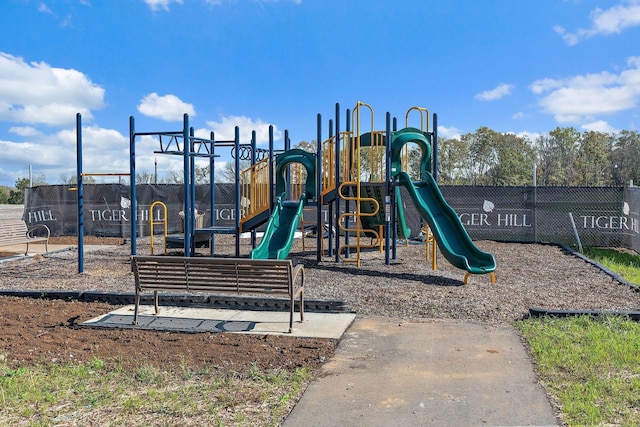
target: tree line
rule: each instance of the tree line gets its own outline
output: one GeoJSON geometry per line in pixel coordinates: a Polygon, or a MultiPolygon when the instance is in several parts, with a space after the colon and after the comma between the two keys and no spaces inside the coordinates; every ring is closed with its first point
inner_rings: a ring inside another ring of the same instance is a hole
{"type": "MultiPolygon", "coordinates": [[[[640,132],[624,130],[614,134],[592,131],[579,132],[574,127],[558,128],[533,140],[526,136],[498,132],[486,127],[480,127],[475,132],[464,134],[459,138],[438,138],[438,165],[439,185],[472,185],[511,186],[532,185],[535,171],[537,186],[620,186],[640,182],[640,132]]],[[[22,204],[24,200],[24,190],[29,184],[29,178],[21,178],[16,181],[14,188],[0,186],[0,204],[22,204]]],[[[136,183],[182,183],[184,178],[177,172],[168,173],[159,180],[154,174],[142,171],[136,175],[136,183]]],[[[235,182],[234,162],[227,162],[222,170],[217,172],[216,179],[220,182],[235,182]]],[[[417,147],[410,147],[409,158],[411,176],[415,179],[420,179],[417,167],[421,153],[417,147]]],[[[208,166],[196,167],[196,183],[207,183],[209,175],[208,166]]],[[[302,141],[294,147],[315,152],[316,141],[302,141]]],[[[32,180],[32,185],[48,185],[45,177],[41,175],[32,180]]],[[[75,184],[75,177],[62,176],[62,184],[75,184]]],[[[87,177],[85,183],[95,183],[95,179],[87,177]]]]}
{"type": "Polygon", "coordinates": [[[533,185],[534,168],[538,186],[623,186],[632,181],[637,185],[640,180],[640,132],[626,130],[613,134],[591,131],[581,133],[574,128],[558,128],[531,141],[527,136],[518,136],[512,133],[499,133],[484,126],[475,131],[454,139],[438,139],[438,161],[439,183],[449,185],[483,185],[502,186],[533,185]]]}

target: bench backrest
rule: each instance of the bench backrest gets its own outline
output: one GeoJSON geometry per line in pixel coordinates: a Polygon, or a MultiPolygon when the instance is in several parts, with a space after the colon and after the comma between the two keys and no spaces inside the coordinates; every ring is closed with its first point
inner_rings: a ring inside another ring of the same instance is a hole
{"type": "Polygon", "coordinates": [[[0,222],[0,243],[9,243],[17,238],[22,240],[26,238],[26,236],[28,229],[25,222],[21,220],[5,220],[0,222]]]}
{"type": "Polygon", "coordinates": [[[294,285],[293,280],[293,267],[290,260],[259,260],[243,258],[178,257],[170,256],[132,256],[131,260],[137,288],[141,290],[146,288],[155,289],[174,290],[202,291],[219,291],[291,293],[294,285]]]}

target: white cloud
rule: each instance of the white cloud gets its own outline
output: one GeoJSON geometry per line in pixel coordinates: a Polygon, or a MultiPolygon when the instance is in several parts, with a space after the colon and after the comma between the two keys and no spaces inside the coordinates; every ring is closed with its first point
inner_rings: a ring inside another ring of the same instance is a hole
{"type": "Polygon", "coordinates": [[[196,114],[193,105],[184,102],[174,95],[168,95],[160,96],[156,93],[152,93],[145,96],[141,101],[137,108],[139,112],[147,116],[161,119],[167,121],[182,121],[185,113],[195,117],[196,114]]]}
{"type": "Polygon", "coordinates": [[[167,11],[169,10],[169,5],[172,3],[182,4],[184,2],[181,0],[144,0],[145,3],[150,7],[152,11],[157,11],[161,9],[167,11]]]}
{"type": "MultiPolygon", "coordinates": [[[[182,4],[184,0],[143,0],[151,10],[155,12],[159,10],[169,11],[169,6],[173,3],[182,4]]],[[[225,0],[203,0],[207,4],[216,6],[222,4],[225,0]]],[[[255,0],[256,3],[276,3],[282,0],[255,0]]],[[[288,0],[297,5],[301,4],[303,0],[288,0]]]]}
{"type": "Polygon", "coordinates": [[[525,138],[532,142],[537,140],[542,134],[537,132],[523,131],[518,133],[517,132],[516,136],[521,138],[525,138]]]}
{"type": "Polygon", "coordinates": [[[20,136],[27,137],[31,137],[35,136],[40,135],[40,131],[32,127],[28,126],[17,126],[9,128],[9,132],[20,136]]]}
{"type": "Polygon", "coordinates": [[[474,98],[482,101],[490,101],[499,99],[505,96],[510,94],[514,86],[506,83],[501,83],[495,88],[491,90],[480,92],[482,93],[476,94],[474,98]]]}
{"type": "Polygon", "coordinates": [[[598,120],[593,122],[584,124],[580,127],[587,131],[601,132],[610,134],[613,133],[618,133],[620,130],[616,129],[607,122],[602,120],[598,120]]]}
{"type": "MultiPolygon", "coordinates": [[[[76,175],[76,128],[65,129],[51,134],[38,133],[30,137],[27,135],[29,128],[25,128],[21,135],[29,139],[23,142],[0,140],[0,150],[3,154],[0,160],[0,169],[14,180],[27,175],[29,165],[33,166],[33,174],[38,175],[44,175],[47,182],[54,184],[59,183],[62,176],[68,177],[76,175]]],[[[83,169],[85,173],[129,173],[129,138],[116,130],[101,128],[97,126],[88,126],[82,128],[83,136],[83,169]]],[[[98,182],[111,182],[119,178],[109,178],[95,177],[98,182]]],[[[15,132],[19,128],[12,128],[15,132]]]]}
{"type": "MultiPolygon", "coordinates": [[[[269,137],[269,124],[260,119],[254,120],[245,116],[223,116],[220,121],[206,121],[207,125],[215,132],[215,139],[223,141],[228,140],[233,140],[235,137],[235,127],[238,126],[240,131],[240,142],[247,143],[251,141],[251,134],[254,129],[256,132],[256,144],[264,144],[268,143],[269,137]]],[[[282,138],[282,132],[278,130],[274,125],[274,140],[278,140],[282,138]]]]}
{"type": "Polygon", "coordinates": [[[460,139],[461,135],[460,130],[455,127],[447,127],[440,125],[438,125],[438,136],[447,139],[460,139]]]}
{"type": "Polygon", "coordinates": [[[28,64],[21,58],[0,52],[0,120],[23,123],[59,126],[67,125],[75,121],[75,114],[80,111],[87,120],[92,118],[91,110],[103,108],[104,89],[93,83],[82,73],[73,69],[65,69],[52,67],[44,62],[33,62],[28,64]]]}
{"type": "Polygon", "coordinates": [[[544,111],[554,115],[555,119],[559,122],[577,122],[583,120],[593,120],[596,116],[604,114],[613,114],[618,112],[635,108],[640,97],[640,57],[633,57],[628,59],[627,64],[629,68],[616,75],[605,71],[598,74],[589,74],[570,77],[563,79],[543,79],[532,82],[530,89],[535,95],[542,95],[538,102],[544,111]]]}
{"type": "Polygon", "coordinates": [[[627,28],[640,25],[640,0],[627,0],[622,3],[605,10],[597,8],[590,13],[591,27],[587,29],[579,29],[574,32],[567,32],[562,26],[555,26],[554,30],[561,35],[565,42],[571,46],[591,37],[598,35],[618,34],[627,28]]]}
{"type": "Polygon", "coordinates": [[[517,120],[522,119],[526,116],[525,115],[523,112],[517,112],[512,115],[512,118],[517,120]]]}
{"type": "Polygon", "coordinates": [[[54,15],[54,12],[44,3],[40,3],[38,6],[38,10],[39,12],[49,14],[54,15]]]}

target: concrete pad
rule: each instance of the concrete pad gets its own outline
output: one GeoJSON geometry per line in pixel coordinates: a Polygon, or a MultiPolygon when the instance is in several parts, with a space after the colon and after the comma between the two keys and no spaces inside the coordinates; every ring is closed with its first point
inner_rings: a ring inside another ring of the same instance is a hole
{"type": "Polygon", "coordinates": [[[358,318],[344,336],[332,360],[325,364],[317,379],[311,383],[283,425],[287,427],[308,426],[466,426],[558,425],[554,411],[534,374],[533,367],[516,330],[509,326],[490,326],[485,324],[453,321],[400,322],[385,318],[358,318]]]}
{"type": "Polygon", "coordinates": [[[253,334],[280,334],[289,336],[339,339],[354,320],[356,315],[352,313],[323,313],[305,312],[304,316],[305,320],[301,324],[299,314],[295,312],[293,332],[289,335],[289,312],[216,309],[161,306],[159,315],[155,315],[153,306],[141,305],[138,318],[138,325],[132,325],[134,309],[134,305],[128,305],[82,323],[86,326],[95,327],[164,330],[188,332],[227,332],[253,334]]]}

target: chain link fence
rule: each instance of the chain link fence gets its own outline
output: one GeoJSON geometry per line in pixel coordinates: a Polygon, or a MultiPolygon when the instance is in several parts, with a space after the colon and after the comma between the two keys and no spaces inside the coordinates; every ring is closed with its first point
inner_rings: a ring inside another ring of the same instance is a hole
{"type": "MultiPolygon", "coordinates": [[[[542,242],[577,244],[578,240],[584,245],[626,247],[640,252],[640,187],[531,187],[441,186],[441,190],[447,203],[455,210],[472,239],[520,242],[542,242]]],[[[86,235],[128,237],[130,233],[131,206],[128,186],[120,184],[84,185],[84,222],[86,235]]],[[[54,235],[77,235],[77,193],[73,187],[62,185],[29,188],[26,192],[23,218],[30,225],[41,223],[48,225],[54,235]]],[[[137,186],[139,236],[148,236],[150,220],[163,221],[161,210],[148,211],[154,201],[163,201],[167,206],[168,234],[182,232],[182,220],[180,214],[184,205],[184,186],[171,184],[137,186]]],[[[233,184],[215,184],[215,210],[210,209],[210,186],[197,186],[195,207],[204,217],[204,225],[211,225],[212,214],[215,226],[234,227],[236,213],[234,203],[235,188],[233,184]]],[[[400,188],[406,221],[414,238],[424,223],[404,188],[400,188]]]]}

